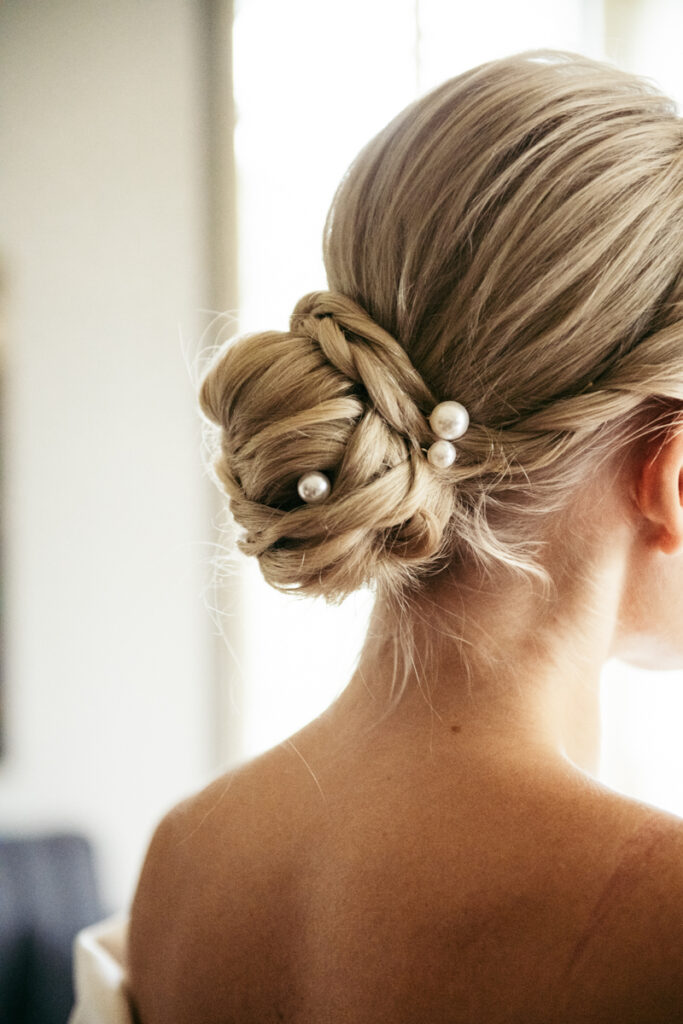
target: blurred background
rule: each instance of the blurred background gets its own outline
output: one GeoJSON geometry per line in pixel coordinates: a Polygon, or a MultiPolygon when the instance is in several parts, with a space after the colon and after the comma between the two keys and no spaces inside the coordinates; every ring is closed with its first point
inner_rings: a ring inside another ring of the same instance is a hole
{"type": "MultiPolygon", "coordinates": [[[[167,808],[220,771],[280,741],[324,708],[349,679],[361,644],[371,600],[365,593],[337,608],[278,594],[265,586],[256,567],[237,557],[235,571],[213,579],[222,506],[202,467],[202,428],[193,384],[207,348],[239,331],[287,327],[288,314],[302,293],[326,286],[321,254],[323,220],[337,182],[361,146],[407,103],[436,84],[483,60],[536,46],[578,50],[652,77],[668,92],[683,99],[683,5],[677,0],[481,0],[477,4],[440,0],[215,0],[5,0],[0,3],[0,203],[2,548],[0,832],[16,836],[75,830],[91,839],[105,908],[126,908],[151,830],[167,808]]],[[[683,814],[682,679],[678,673],[650,675],[613,663],[605,670],[603,779],[614,787],[683,814]]]]}

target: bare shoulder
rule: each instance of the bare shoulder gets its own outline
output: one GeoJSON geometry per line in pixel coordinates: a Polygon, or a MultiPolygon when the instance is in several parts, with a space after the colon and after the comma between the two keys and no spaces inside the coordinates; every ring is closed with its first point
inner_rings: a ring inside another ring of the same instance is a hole
{"type": "Polygon", "coordinates": [[[198,882],[197,873],[206,869],[212,862],[211,855],[220,850],[224,857],[247,839],[262,815],[256,813],[254,786],[262,773],[252,764],[225,773],[191,796],[181,801],[166,813],[155,828],[144,859],[131,910],[131,956],[135,953],[136,939],[141,938],[147,928],[152,927],[164,909],[172,904],[177,912],[186,889],[198,882]]]}
{"type": "MultiPolygon", "coordinates": [[[[619,1007],[620,1019],[644,1021],[683,1020],[683,820],[661,810],[614,795],[613,800],[618,815],[623,815],[620,837],[610,864],[591,903],[589,912],[572,951],[567,977],[576,993],[594,1001],[597,991],[614,991],[623,1002],[619,1007]]],[[[588,1012],[588,1006],[575,1009],[588,1012]]]]}
{"type": "MultiPolygon", "coordinates": [[[[268,891],[277,891],[284,836],[283,820],[291,820],[291,813],[283,806],[290,760],[277,749],[219,777],[197,793],[179,803],[164,816],[155,829],[142,866],[130,914],[127,966],[132,997],[142,1022],[182,1020],[181,1007],[187,1000],[190,1021],[208,992],[215,991],[215,984],[206,978],[219,969],[228,978],[220,958],[225,955],[226,939],[236,952],[231,961],[238,970],[241,949],[245,956],[260,928],[249,893],[256,891],[264,895],[264,906],[277,905],[277,900],[268,901],[268,891]]],[[[203,1019],[212,1019],[208,1008],[203,1019]]]]}
{"type": "MultiPolygon", "coordinates": [[[[185,933],[188,914],[188,899],[192,890],[201,892],[201,881],[197,877],[198,868],[207,860],[195,854],[200,839],[205,842],[210,832],[202,828],[203,815],[210,816],[210,799],[219,800],[215,781],[203,791],[184,800],[167,812],[155,828],[144,859],[131,908],[127,944],[127,971],[131,993],[140,1021],[162,1019],[165,1012],[163,990],[168,991],[167,978],[181,970],[184,953],[178,941],[181,932],[185,933]]],[[[231,779],[228,775],[222,782],[225,789],[231,786],[231,779]]]]}

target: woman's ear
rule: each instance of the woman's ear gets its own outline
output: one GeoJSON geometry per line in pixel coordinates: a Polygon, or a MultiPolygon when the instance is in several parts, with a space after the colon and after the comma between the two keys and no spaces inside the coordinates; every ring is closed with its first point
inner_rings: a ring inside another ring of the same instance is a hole
{"type": "Polygon", "coordinates": [[[663,553],[674,554],[683,551],[683,421],[668,432],[663,439],[659,437],[648,447],[644,458],[640,460],[637,469],[636,492],[636,503],[642,515],[651,524],[651,540],[663,553]]]}

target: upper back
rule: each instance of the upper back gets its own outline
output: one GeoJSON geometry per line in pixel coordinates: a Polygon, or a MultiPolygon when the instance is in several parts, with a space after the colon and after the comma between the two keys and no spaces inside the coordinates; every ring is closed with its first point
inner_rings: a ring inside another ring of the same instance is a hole
{"type": "Polygon", "coordinates": [[[426,759],[421,764],[368,748],[326,759],[303,737],[210,784],[201,794],[179,806],[162,822],[151,845],[134,904],[130,932],[130,973],[142,1024],[185,1022],[344,1021],[438,1022],[639,1021],[683,1020],[683,827],[676,820],[571,775],[542,783],[509,770],[483,783],[472,763],[452,777],[426,759]]]}

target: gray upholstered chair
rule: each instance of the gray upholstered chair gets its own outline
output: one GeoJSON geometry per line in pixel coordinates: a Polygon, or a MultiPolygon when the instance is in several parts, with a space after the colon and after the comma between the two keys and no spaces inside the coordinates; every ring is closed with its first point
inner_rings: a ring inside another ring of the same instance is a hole
{"type": "Polygon", "coordinates": [[[71,834],[0,837],[0,1021],[4,1024],[65,1024],[73,1002],[72,965],[72,945],[76,932],[104,916],[95,873],[91,845],[83,836],[71,834]]]}

